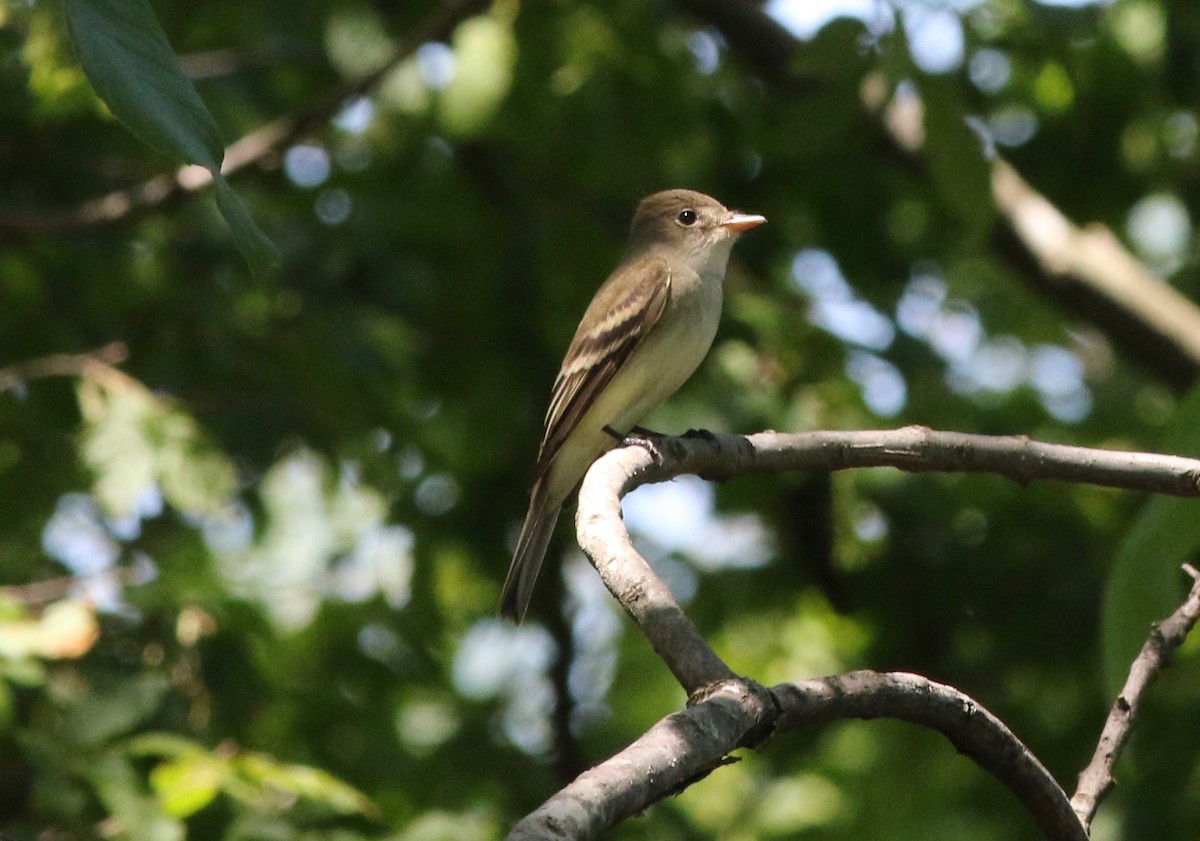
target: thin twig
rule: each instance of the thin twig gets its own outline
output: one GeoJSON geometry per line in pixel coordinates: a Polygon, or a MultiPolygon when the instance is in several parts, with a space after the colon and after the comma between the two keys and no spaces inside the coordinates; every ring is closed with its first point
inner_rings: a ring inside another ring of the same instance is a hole
{"type": "Polygon", "coordinates": [[[140,586],[155,579],[155,571],[147,564],[135,564],[130,566],[116,566],[88,575],[51,578],[20,585],[9,585],[0,587],[0,601],[16,602],[28,607],[39,608],[67,597],[77,590],[86,587],[89,582],[104,581],[123,587],[140,586]]]}
{"type": "Polygon", "coordinates": [[[1182,568],[1194,580],[1187,598],[1168,618],[1154,625],[1149,636],[1131,667],[1126,682],[1111,709],[1092,759],[1080,774],[1077,790],[1070,802],[1084,827],[1090,826],[1100,802],[1114,786],[1113,768],[1136,722],[1144,692],[1170,660],[1173,653],[1183,642],[1200,617],[1200,572],[1186,563],[1182,568]]]}
{"type": "Polygon", "coordinates": [[[87,376],[98,379],[126,378],[124,374],[114,367],[128,359],[128,348],[123,342],[115,341],[93,351],[79,354],[54,354],[0,368],[0,393],[20,387],[29,381],[43,378],[59,376],[87,376]]]}

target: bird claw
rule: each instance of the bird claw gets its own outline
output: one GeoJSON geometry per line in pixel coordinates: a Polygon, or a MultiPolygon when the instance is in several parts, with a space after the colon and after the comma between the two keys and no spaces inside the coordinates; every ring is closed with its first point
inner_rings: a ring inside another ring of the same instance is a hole
{"type": "MultiPolygon", "coordinates": [[[[667,436],[639,426],[635,426],[631,428],[628,434],[622,434],[609,425],[602,426],[602,431],[614,439],[621,446],[639,446],[647,450],[655,464],[661,464],[663,460],[663,454],[657,440],[667,436]]],[[[703,433],[709,435],[712,433],[703,433]]]]}
{"type": "Polygon", "coordinates": [[[636,426],[631,430],[630,434],[624,437],[621,442],[622,446],[640,446],[647,451],[656,465],[660,465],[663,460],[663,454],[656,439],[662,438],[662,435],[636,426]]]}

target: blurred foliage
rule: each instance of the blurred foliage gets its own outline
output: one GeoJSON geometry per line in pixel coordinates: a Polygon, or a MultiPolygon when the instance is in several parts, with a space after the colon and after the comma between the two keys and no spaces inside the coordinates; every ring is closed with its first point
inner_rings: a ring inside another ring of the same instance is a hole
{"type": "MultiPolygon", "coordinates": [[[[584,304],[615,262],[635,200],[670,185],[704,190],[771,223],[747,236],[734,253],[725,318],[709,362],[648,425],[662,430],[868,428],[906,424],[1133,449],[1193,449],[1193,400],[1126,359],[1088,314],[1050,300],[997,245],[980,134],[1077,223],[1108,224],[1146,263],[1192,297],[1200,295],[1192,209],[1200,160],[1200,6],[1185,1],[877,3],[866,19],[837,18],[803,30],[807,2],[775,2],[769,8],[800,29],[794,69],[813,83],[803,95],[762,80],[709,24],[664,1],[482,3],[443,32],[421,29],[442,11],[417,3],[267,1],[153,5],[153,12],[203,103],[189,118],[241,139],[279,117],[306,116],[297,135],[231,179],[282,257],[277,271],[246,272],[233,238],[203,191],[119,209],[112,222],[69,215],[175,166],[177,117],[155,98],[137,117],[87,85],[67,33],[80,7],[122,10],[102,0],[0,1],[0,831],[18,839],[496,839],[585,764],[615,752],[684,700],[646,645],[611,608],[586,566],[567,564],[565,623],[546,583],[536,613],[546,622],[511,628],[492,618],[518,523],[549,384],[584,304]],[[865,103],[869,92],[921,96],[926,144],[917,158],[900,152],[865,103]],[[129,350],[122,366],[24,364],[121,342],[129,350]],[[415,31],[428,40],[393,66],[386,64],[415,31]],[[71,578],[52,598],[26,586],[71,578]]],[[[730,481],[709,497],[694,482],[670,484],[641,542],[737,672],[768,682],[863,667],[917,671],[961,688],[1001,715],[1070,789],[1112,700],[1108,687],[1153,613],[1185,592],[1177,562],[1195,556],[1193,503],[1040,482],[1025,489],[992,477],[841,473],[825,484],[804,476],[730,481]]],[[[1034,833],[1013,799],[938,738],[910,726],[857,721],[777,740],[610,834],[616,839],[1006,839],[1034,833]]],[[[1191,641],[1152,692],[1097,838],[1193,839],[1200,821],[1200,643],[1191,641]]]]}

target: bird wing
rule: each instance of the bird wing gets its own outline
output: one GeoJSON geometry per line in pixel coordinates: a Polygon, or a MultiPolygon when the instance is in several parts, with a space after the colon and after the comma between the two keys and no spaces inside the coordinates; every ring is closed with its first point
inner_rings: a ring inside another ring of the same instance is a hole
{"type": "Polygon", "coordinates": [[[567,352],[553,387],[550,404],[545,417],[545,432],[535,473],[538,478],[542,477],[559,449],[624,363],[661,317],[670,294],[671,271],[668,263],[663,257],[648,255],[621,266],[595,295],[567,352]],[[632,274],[640,280],[630,287],[625,279],[632,274]]]}

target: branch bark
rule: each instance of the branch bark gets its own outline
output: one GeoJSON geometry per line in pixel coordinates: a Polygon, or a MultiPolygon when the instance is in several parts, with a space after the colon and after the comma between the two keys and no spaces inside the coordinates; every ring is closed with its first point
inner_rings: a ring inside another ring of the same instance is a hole
{"type": "Polygon", "coordinates": [[[585,477],[579,491],[576,521],[577,536],[581,547],[598,571],[605,584],[646,635],[652,646],[690,698],[719,683],[735,679],[735,674],[706,643],[666,586],[634,548],[621,520],[620,496],[642,482],[636,480],[653,462],[648,451],[639,447],[621,447],[602,457],[607,467],[598,471],[595,464],[585,477]],[[627,489],[614,494],[614,489],[627,485],[627,489]]]}
{"type": "Polygon", "coordinates": [[[862,719],[893,718],[935,730],[945,736],[957,750],[1005,785],[1023,805],[1048,840],[1087,841],[1088,835],[1072,808],[1066,794],[1033,753],[992,713],[963,692],[914,674],[859,671],[839,676],[782,685],[771,690],[781,709],[779,729],[783,730],[849,718],[862,719]]]}
{"type": "Polygon", "coordinates": [[[115,585],[122,588],[140,586],[153,581],[156,575],[151,564],[136,564],[129,566],[115,566],[87,575],[73,575],[35,581],[27,584],[0,586],[0,600],[10,601],[31,608],[40,608],[81,591],[85,592],[90,582],[99,582],[115,585]]]}
{"type": "Polygon", "coordinates": [[[762,722],[774,716],[764,689],[734,680],[723,684],[698,703],[661,720],[645,734],[621,752],[580,775],[516,825],[508,836],[508,841],[559,841],[597,838],[597,834],[695,782],[729,760],[726,756],[744,742],[746,734],[759,731],[762,722]]]}
{"type": "MultiPolygon", "coordinates": [[[[802,433],[759,432],[748,436],[706,433],[690,437],[654,436],[658,459],[645,448],[628,446],[612,450],[598,460],[588,475],[595,474],[594,493],[624,476],[622,494],[647,482],[662,481],[688,472],[717,481],[745,473],[795,471],[831,471],[859,467],[892,467],[910,472],[958,472],[991,473],[1025,484],[1034,480],[1059,480],[1188,497],[1200,496],[1200,459],[1163,454],[1099,449],[1034,441],[1025,436],[994,436],[938,431],[915,425],[893,430],[821,431],[802,433]]],[[[586,476],[580,498],[591,500],[586,476]]]]}

